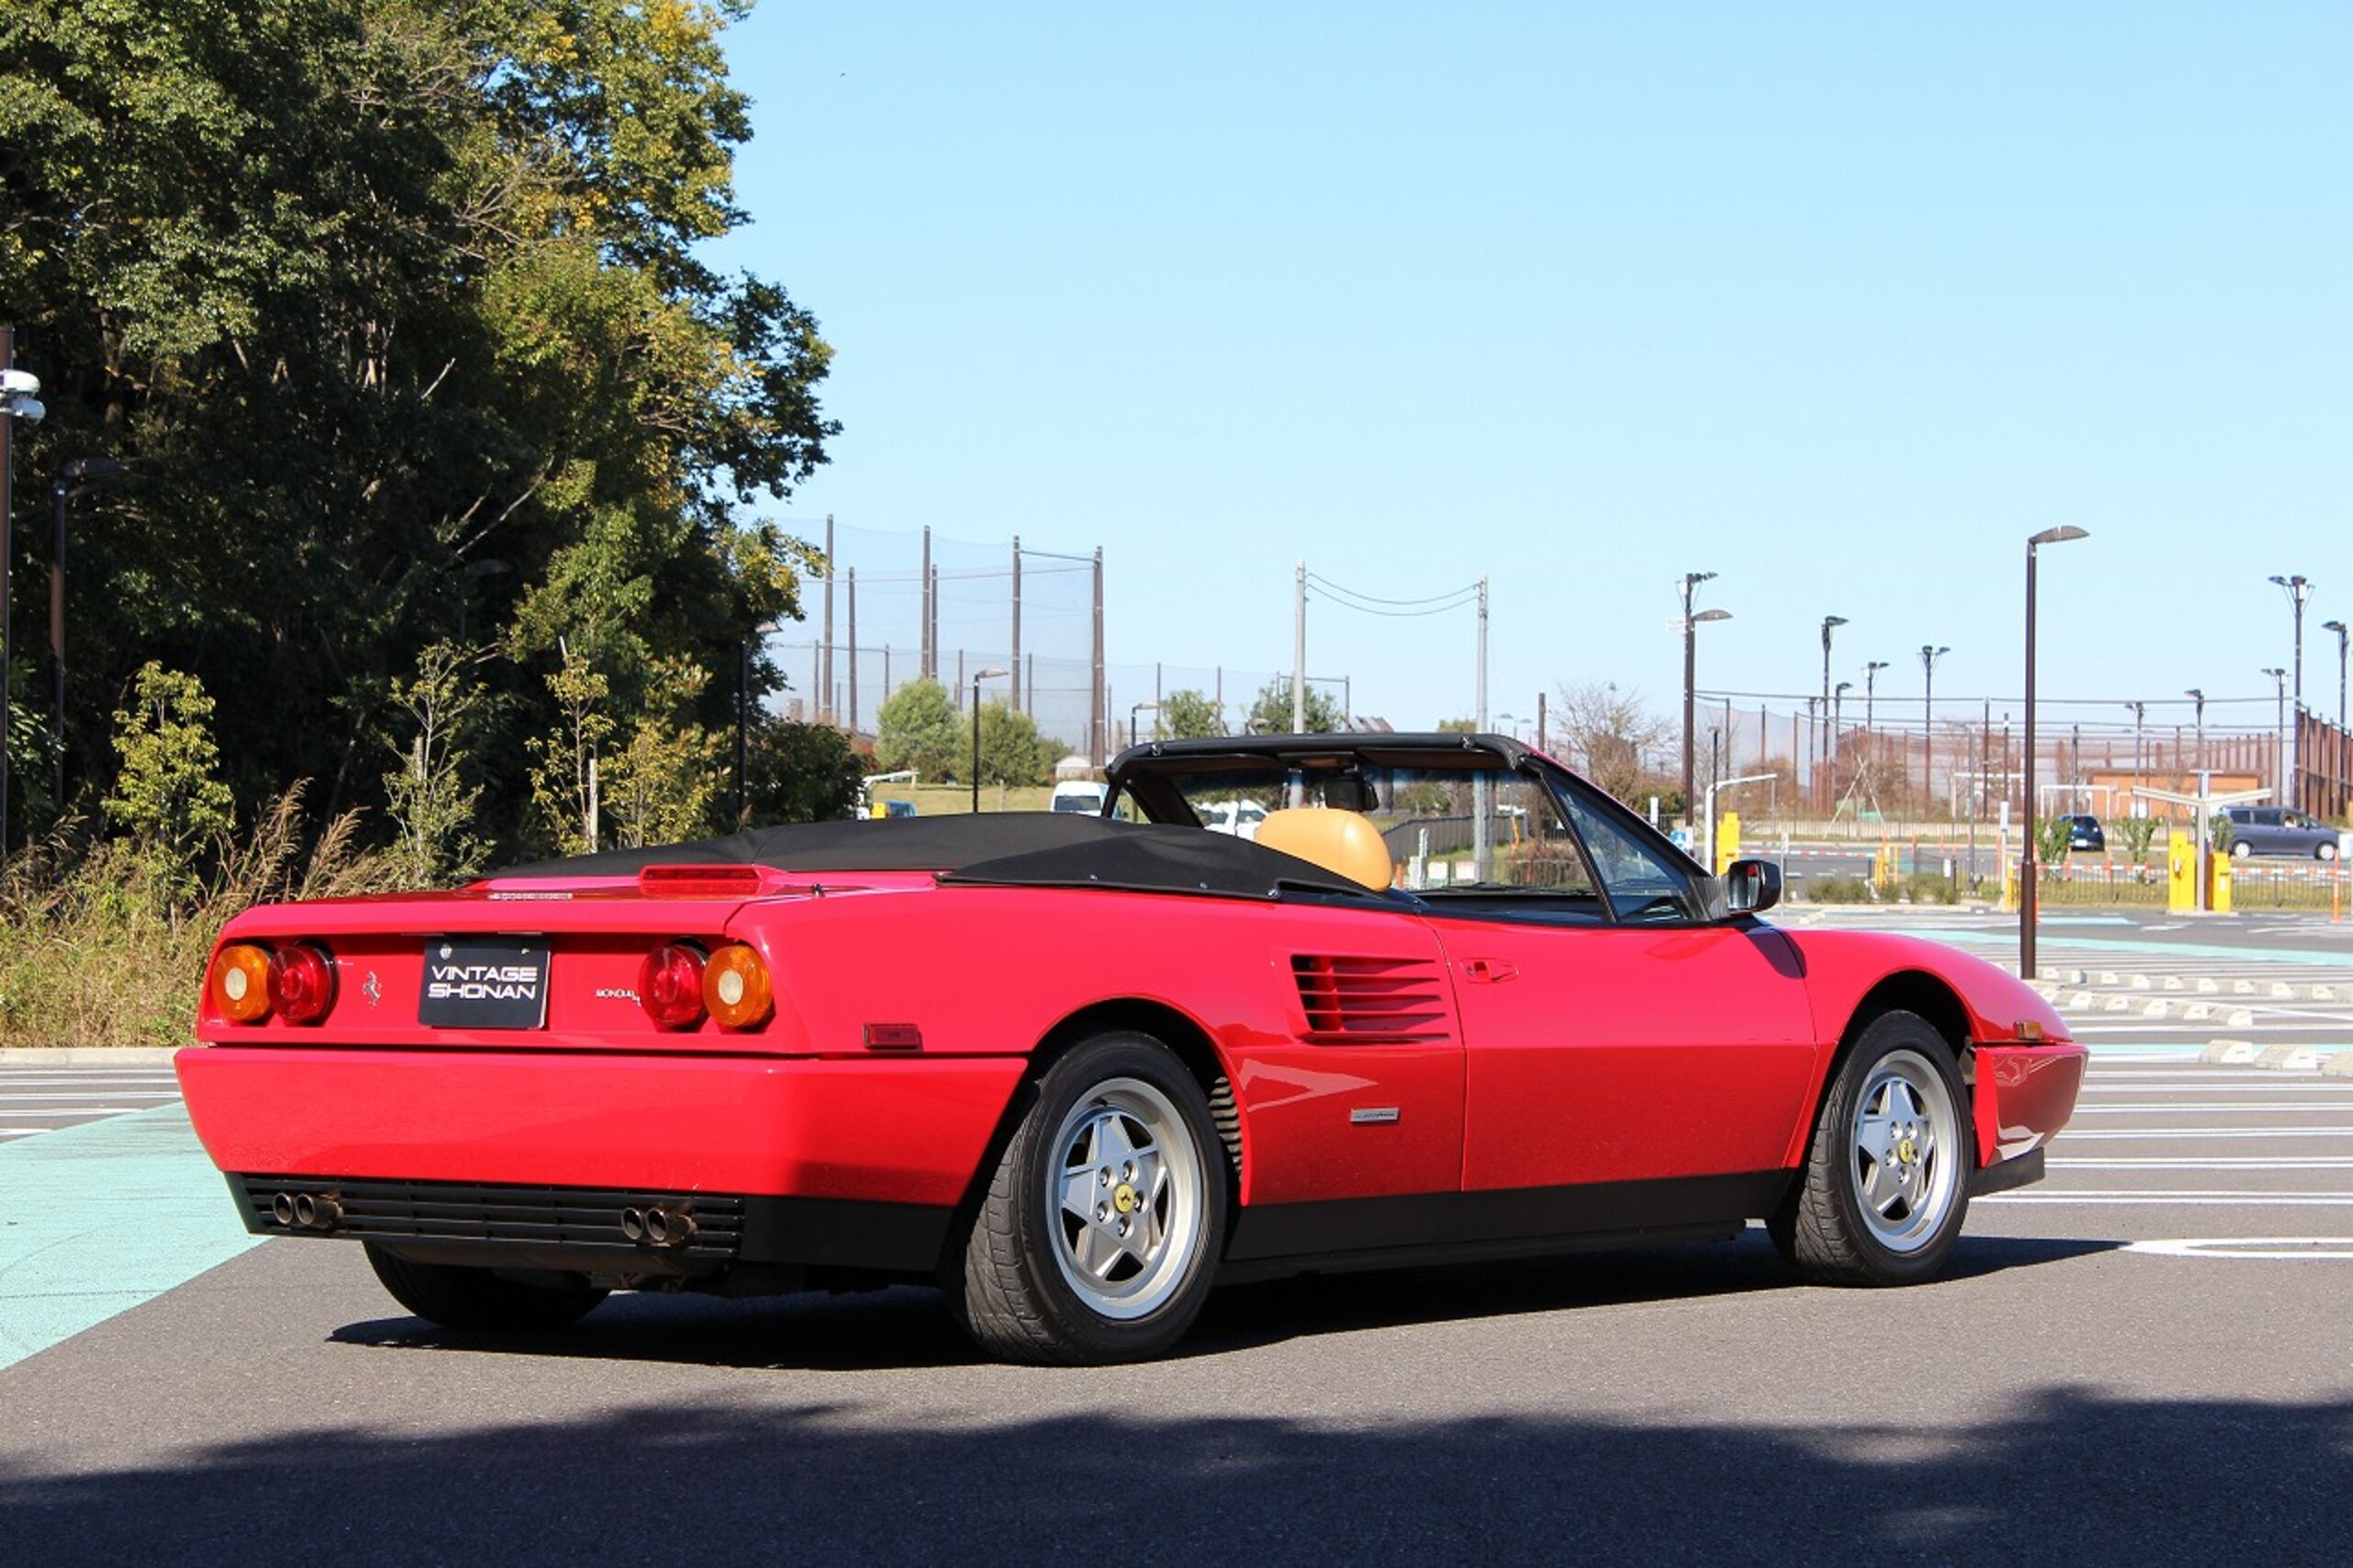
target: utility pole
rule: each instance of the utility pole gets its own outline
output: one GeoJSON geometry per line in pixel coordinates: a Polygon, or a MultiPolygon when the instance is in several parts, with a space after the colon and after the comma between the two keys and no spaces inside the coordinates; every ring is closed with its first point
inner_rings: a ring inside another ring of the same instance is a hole
{"type": "Polygon", "coordinates": [[[1691,822],[1694,781],[1695,623],[1692,616],[1695,586],[1716,576],[1714,572],[1686,573],[1680,579],[1684,665],[1681,751],[1681,787],[1686,820],[1691,822]]]}
{"type": "Polygon", "coordinates": [[[2293,710],[2298,723],[2288,732],[2288,772],[2280,803],[2291,807],[2302,808],[2301,719],[2302,709],[2302,628],[2304,606],[2313,586],[2306,577],[2299,574],[2291,575],[2273,575],[2268,580],[2281,588],[2290,600],[2293,620],[2293,710]]]}
{"type": "Polygon", "coordinates": [[[1295,575],[1294,655],[1292,676],[1292,733],[1304,733],[1304,665],[1306,592],[1306,569],[1302,559],[1296,563],[1295,575]]]}
{"type": "Polygon", "coordinates": [[[1923,799],[1932,810],[1936,798],[1933,778],[1933,673],[1936,661],[1950,652],[1949,647],[1924,644],[1919,653],[1924,670],[1924,744],[1922,782],[1923,799]]]}

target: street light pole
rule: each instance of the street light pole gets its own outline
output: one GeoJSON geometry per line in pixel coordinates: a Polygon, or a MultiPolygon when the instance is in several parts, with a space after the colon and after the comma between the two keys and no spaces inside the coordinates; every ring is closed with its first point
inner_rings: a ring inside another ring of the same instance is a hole
{"type": "Polygon", "coordinates": [[[2288,671],[2279,667],[2266,667],[2261,673],[2275,679],[2278,704],[2275,732],[2275,743],[2278,752],[2278,792],[2275,798],[2281,804],[2287,803],[2289,777],[2286,744],[2287,722],[2287,684],[2288,671]]]}
{"type": "MultiPolygon", "coordinates": [[[[1824,617],[1821,631],[1823,655],[1823,675],[1821,712],[1824,719],[1828,718],[1832,709],[1830,673],[1833,634],[1835,628],[1847,623],[1847,618],[1832,615],[1824,617]]],[[[1820,750],[1823,763],[1827,765],[1830,756],[1830,737],[1826,733],[1821,737],[1820,750]]]]}
{"type": "Polygon", "coordinates": [[[2036,585],[2039,546],[2088,538],[2084,528],[2066,526],[2041,530],[2027,540],[2025,610],[2024,810],[2019,944],[2021,978],[2031,982],[2037,974],[2035,948],[2038,910],[2038,843],[2035,785],[2036,757],[2036,585]]]}
{"type": "Polygon", "coordinates": [[[1695,586],[1716,576],[1714,572],[1686,573],[1680,580],[1684,662],[1681,753],[1682,769],[1681,783],[1684,812],[1688,823],[1692,815],[1694,768],[1695,635],[1693,599],[1695,586]]]}
{"type": "Polygon", "coordinates": [[[980,811],[981,726],[980,684],[984,680],[1006,676],[1009,672],[1004,667],[989,666],[974,672],[971,678],[972,692],[972,811],[976,816],[980,811]]]}
{"type": "Polygon", "coordinates": [[[1933,673],[1936,661],[1950,651],[1949,647],[1924,644],[1918,653],[1924,668],[1924,749],[1922,788],[1924,799],[1931,808],[1935,798],[1933,778],[1933,673]]]}
{"type": "Polygon", "coordinates": [[[1142,711],[1152,710],[1157,714],[1162,704],[1155,700],[1148,700],[1131,705],[1130,743],[1131,746],[1138,743],[1139,733],[1138,718],[1142,711]]]}
{"type": "Polygon", "coordinates": [[[2202,771],[2206,768],[2203,734],[2203,713],[2206,699],[2202,688],[2186,688],[2185,695],[2193,699],[2194,712],[2196,757],[2192,771],[2202,771]]]}
{"type": "MultiPolygon", "coordinates": [[[[2272,575],[2268,580],[2281,588],[2290,600],[2293,621],[2292,655],[2294,708],[2300,721],[2302,706],[2302,624],[2304,605],[2310,595],[2312,585],[2303,574],[2272,575]]],[[[2294,731],[2289,733],[2290,758],[2287,786],[2283,786],[2282,805],[2301,808],[2301,744],[2294,731]]]]}
{"type": "Polygon", "coordinates": [[[2337,726],[2341,732],[2347,728],[2347,656],[2348,631],[2347,623],[2342,620],[2330,620],[2323,623],[2323,630],[2334,631],[2339,642],[2340,687],[2337,726]]]}
{"type": "MultiPolygon", "coordinates": [[[[1831,784],[1835,788],[1843,722],[1842,716],[1844,693],[1851,687],[1853,682],[1842,681],[1837,683],[1832,694],[1831,721],[1829,742],[1832,770],[1831,784]]],[[[1834,797],[1833,809],[1835,813],[1836,801],[1834,797]]]]}

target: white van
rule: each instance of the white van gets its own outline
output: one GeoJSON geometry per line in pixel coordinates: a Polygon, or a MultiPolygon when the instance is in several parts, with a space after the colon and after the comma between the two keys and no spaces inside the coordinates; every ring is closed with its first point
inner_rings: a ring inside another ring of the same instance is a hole
{"type": "Polygon", "coordinates": [[[1049,811],[1058,813],[1069,812],[1100,815],[1108,799],[1108,785],[1102,782],[1084,780],[1064,780],[1054,785],[1049,801],[1049,811]]]}

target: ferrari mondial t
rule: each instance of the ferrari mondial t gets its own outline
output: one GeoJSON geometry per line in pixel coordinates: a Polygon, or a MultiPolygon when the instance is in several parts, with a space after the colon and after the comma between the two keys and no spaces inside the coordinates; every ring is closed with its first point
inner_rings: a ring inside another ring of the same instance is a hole
{"type": "Polygon", "coordinates": [[[1277,736],[1147,744],[1115,759],[1101,815],[1040,812],[829,823],[526,866],[454,890],[254,907],[229,926],[209,964],[194,1045],[176,1058],[193,1122],[256,1234],[357,1241],[390,1294],[424,1319],[467,1330],[546,1330],[581,1317],[615,1290],[756,1293],[931,1282],[981,1347],[1016,1361],[1109,1363],[1167,1351],[1221,1280],[1683,1239],[1728,1239],[1756,1220],[1802,1278],[1848,1286],[1920,1282],[1947,1263],[1972,1196],[2035,1181],[2077,1094],[2086,1058],[2049,1005],[2010,975],[1946,948],[1885,934],[1777,929],[1778,867],[1751,859],[1711,877],[1636,816],[1553,760],[1498,736],[1277,736]]]}

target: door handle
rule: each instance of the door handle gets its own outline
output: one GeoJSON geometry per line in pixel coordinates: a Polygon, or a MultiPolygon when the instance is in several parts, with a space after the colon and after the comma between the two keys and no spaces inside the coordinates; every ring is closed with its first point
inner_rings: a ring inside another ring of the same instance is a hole
{"type": "Polygon", "coordinates": [[[1506,981],[1516,978],[1519,971],[1517,966],[1507,961],[1475,959],[1464,961],[1462,968],[1465,978],[1471,982],[1490,983],[1506,981]]]}

